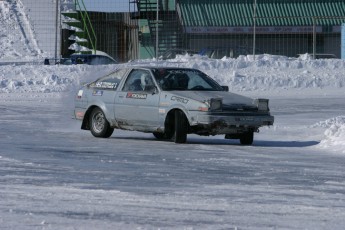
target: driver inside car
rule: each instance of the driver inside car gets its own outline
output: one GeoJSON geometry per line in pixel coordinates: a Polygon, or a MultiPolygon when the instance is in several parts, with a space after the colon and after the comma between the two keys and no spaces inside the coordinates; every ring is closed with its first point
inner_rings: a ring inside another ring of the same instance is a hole
{"type": "Polygon", "coordinates": [[[176,76],[177,86],[179,89],[186,90],[188,89],[189,79],[189,77],[185,74],[179,74],[177,75],[176,76]]]}
{"type": "Polygon", "coordinates": [[[144,92],[145,91],[150,91],[154,89],[154,84],[150,75],[146,73],[145,73],[141,75],[141,86],[144,92]]]}

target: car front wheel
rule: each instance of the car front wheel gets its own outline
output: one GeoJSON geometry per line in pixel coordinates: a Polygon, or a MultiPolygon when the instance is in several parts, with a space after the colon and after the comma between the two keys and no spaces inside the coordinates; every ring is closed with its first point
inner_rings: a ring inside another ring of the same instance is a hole
{"type": "Polygon", "coordinates": [[[114,130],[115,129],[111,128],[109,123],[106,119],[104,112],[99,108],[95,108],[91,113],[90,120],[90,128],[92,135],[96,137],[107,138],[111,136],[114,130]]]}
{"type": "Polygon", "coordinates": [[[185,143],[187,139],[188,126],[188,122],[186,117],[184,113],[182,111],[178,110],[176,110],[175,113],[175,127],[173,139],[175,143],[185,143]]]}

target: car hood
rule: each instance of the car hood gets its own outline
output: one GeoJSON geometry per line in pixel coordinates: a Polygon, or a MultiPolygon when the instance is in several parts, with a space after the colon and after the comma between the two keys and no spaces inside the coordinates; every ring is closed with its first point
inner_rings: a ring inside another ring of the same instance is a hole
{"type": "Polygon", "coordinates": [[[229,92],[217,91],[175,91],[171,93],[177,96],[186,98],[201,102],[204,102],[211,99],[212,98],[222,98],[223,100],[223,108],[234,109],[256,108],[256,106],[253,99],[248,97],[243,96],[233,93],[229,92]]]}

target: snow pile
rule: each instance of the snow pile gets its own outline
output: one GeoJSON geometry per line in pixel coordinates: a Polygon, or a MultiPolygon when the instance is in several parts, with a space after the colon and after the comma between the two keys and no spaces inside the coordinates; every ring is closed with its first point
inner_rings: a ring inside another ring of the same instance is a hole
{"type": "Polygon", "coordinates": [[[339,59],[317,60],[290,58],[284,56],[266,55],[257,55],[254,60],[253,55],[241,56],[236,59],[224,58],[220,60],[197,56],[191,57],[183,56],[177,61],[186,62],[184,66],[189,67],[197,68],[202,70],[214,77],[217,81],[223,85],[228,85],[232,90],[241,91],[264,91],[294,89],[304,90],[305,89],[321,89],[326,88],[339,89],[344,87],[344,76],[345,62],[339,59]]]}
{"type": "Polygon", "coordinates": [[[319,145],[322,148],[332,149],[334,151],[338,153],[345,153],[345,141],[344,143],[345,137],[345,116],[337,116],[339,117],[332,118],[322,122],[320,122],[313,126],[318,126],[322,127],[327,128],[324,134],[326,138],[322,140],[319,145]]]}
{"type": "Polygon", "coordinates": [[[125,63],[120,65],[98,66],[66,66],[60,65],[52,66],[36,65],[14,66],[2,66],[0,69],[0,92],[11,92],[15,91],[24,92],[42,92],[41,87],[49,87],[48,92],[59,92],[68,90],[71,86],[75,87],[80,81],[85,82],[93,79],[111,71],[119,66],[138,65],[153,65],[175,67],[187,67],[200,69],[212,77],[222,85],[227,85],[234,92],[265,92],[270,95],[285,95],[289,93],[303,95],[309,92],[316,94],[331,94],[336,92],[344,95],[345,79],[344,71],[345,67],[345,61],[337,59],[319,60],[304,60],[282,56],[266,55],[258,55],[254,61],[252,55],[242,56],[236,59],[226,58],[219,60],[196,55],[192,57],[185,56],[181,56],[176,59],[167,61],[143,60],[136,62],[125,63]]]}
{"type": "Polygon", "coordinates": [[[18,61],[18,59],[23,60],[28,60],[37,59],[38,55],[42,55],[42,52],[38,47],[36,39],[31,25],[28,17],[25,12],[25,8],[20,0],[14,1],[0,1],[0,60],[7,60],[18,61]]]}
{"type": "Polygon", "coordinates": [[[0,82],[0,92],[7,93],[11,93],[36,92],[59,92],[68,90],[69,86],[78,78],[76,72],[72,69],[68,69],[68,76],[66,71],[58,71],[54,68],[42,68],[39,66],[30,66],[27,65],[18,67],[6,66],[1,67],[0,82]]]}
{"type": "Polygon", "coordinates": [[[144,61],[144,64],[154,65],[156,63],[165,66],[175,66],[195,68],[202,70],[212,77],[222,85],[227,85],[231,91],[240,92],[260,91],[261,92],[275,92],[278,94],[286,93],[294,89],[294,94],[304,94],[307,90],[316,93],[315,89],[319,90],[323,92],[332,93],[335,91],[342,91],[345,85],[345,78],[344,74],[345,64],[345,60],[335,59],[324,59],[315,60],[299,58],[291,58],[283,56],[265,54],[256,56],[254,61],[253,55],[241,56],[235,59],[231,58],[215,59],[210,59],[204,56],[194,55],[193,57],[187,56],[179,56],[175,59],[171,60],[154,62],[151,60],[144,61]]]}
{"type": "Polygon", "coordinates": [[[0,66],[0,93],[42,93],[61,92],[72,91],[77,87],[79,87],[80,83],[87,82],[111,71],[115,66],[89,66],[85,65],[63,66],[56,65],[46,66],[42,65],[22,65],[18,66],[8,65],[0,66]]]}

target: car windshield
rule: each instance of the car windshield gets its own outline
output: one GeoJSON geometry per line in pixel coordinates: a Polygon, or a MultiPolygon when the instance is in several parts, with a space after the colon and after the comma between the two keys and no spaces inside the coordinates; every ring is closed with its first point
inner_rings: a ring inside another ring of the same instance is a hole
{"type": "Polygon", "coordinates": [[[204,73],[195,69],[191,69],[164,68],[160,69],[154,69],[153,72],[156,80],[162,90],[167,91],[175,90],[184,91],[223,91],[222,87],[215,81],[204,73]]]}

